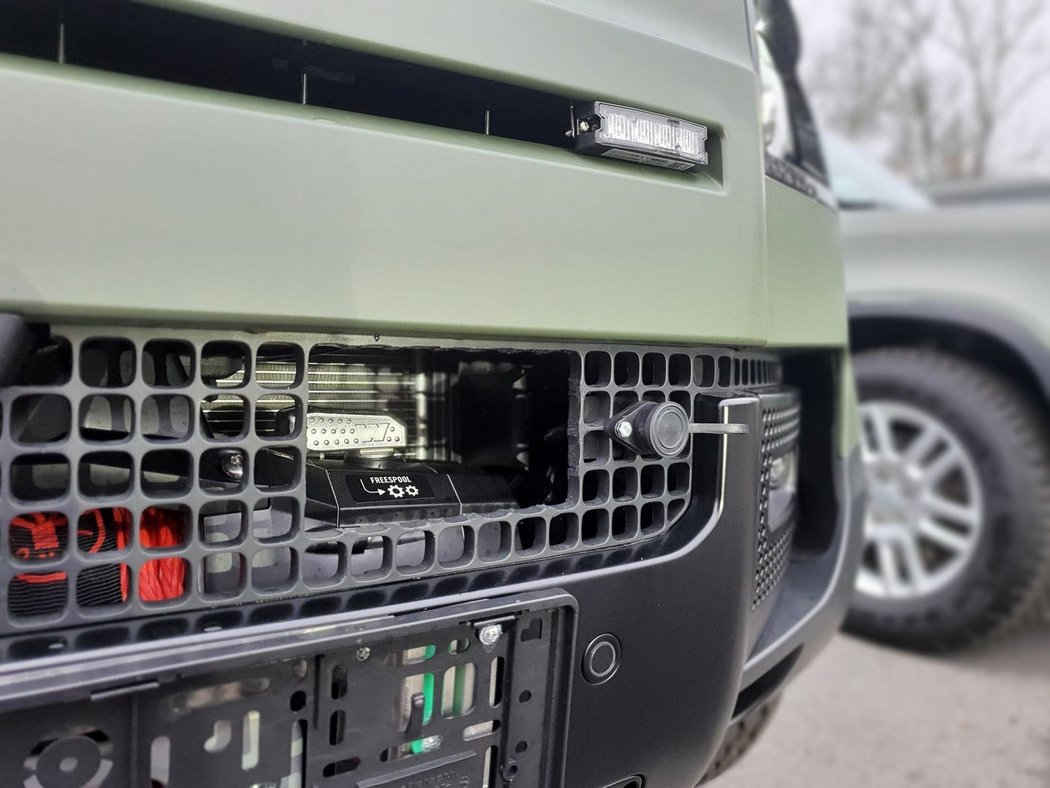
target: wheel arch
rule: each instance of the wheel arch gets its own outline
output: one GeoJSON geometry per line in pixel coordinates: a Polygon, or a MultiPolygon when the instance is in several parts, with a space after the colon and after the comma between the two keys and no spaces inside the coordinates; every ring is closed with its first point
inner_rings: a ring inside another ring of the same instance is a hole
{"type": "Polygon", "coordinates": [[[1024,325],[999,313],[963,305],[947,304],[933,301],[909,302],[903,303],[853,303],[849,310],[850,344],[853,353],[890,346],[931,347],[963,357],[997,372],[1012,381],[1035,402],[1045,406],[1050,400],[1050,348],[1024,325]]]}

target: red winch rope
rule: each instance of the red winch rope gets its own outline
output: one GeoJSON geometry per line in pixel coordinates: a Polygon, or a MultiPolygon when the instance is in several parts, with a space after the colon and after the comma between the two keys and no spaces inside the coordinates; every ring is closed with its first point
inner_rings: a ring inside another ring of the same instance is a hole
{"type": "Polygon", "coordinates": [[[13,555],[23,561],[52,559],[60,556],[65,546],[67,519],[63,514],[55,512],[34,512],[15,517],[11,522],[11,547],[13,555]]]}
{"type": "MultiPolygon", "coordinates": [[[[122,550],[128,546],[132,523],[131,513],[125,509],[96,509],[87,511],[78,519],[77,538],[80,549],[93,554],[109,551],[122,550]]],[[[120,584],[120,601],[126,601],[129,595],[130,583],[130,570],[126,564],[121,563],[119,572],[120,584]]]]}
{"type": "MultiPolygon", "coordinates": [[[[148,561],[139,572],[139,596],[144,601],[153,602],[179,598],[184,594],[185,574],[185,562],[179,558],[161,558],[148,561]]],[[[140,545],[146,548],[162,548],[179,546],[182,540],[183,518],[178,512],[151,507],[144,511],[139,533],[140,545]]]]}
{"type": "MultiPolygon", "coordinates": [[[[26,562],[61,559],[68,543],[68,519],[61,512],[32,512],[13,518],[10,525],[10,550],[15,557],[26,562]]],[[[76,532],[77,545],[81,551],[95,555],[122,551],[130,544],[133,519],[131,512],[121,507],[88,510],[78,520],[76,532]]],[[[10,592],[12,605],[25,615],[43,615],[58,612],[63,608],[68,574],[64,571],[24,572],[15,576],[10,592]]],[[[77,577],[76,600],[83,605],[115,604],[128,599],[131,592],[131,573],[127,563],[117,562],[84,569],[77,577]]],[[[138,572],[139,598],[146,602],[157,602],[179,598],[185,593],[186,563],[182,558],[162,557],[146,561],[138,572]]],[[[140,546],[147,549],[173,548],[183,543],[185,525],[184,516],[178,511],[149,506],[143,513],[139,533],[140,546]]]]}

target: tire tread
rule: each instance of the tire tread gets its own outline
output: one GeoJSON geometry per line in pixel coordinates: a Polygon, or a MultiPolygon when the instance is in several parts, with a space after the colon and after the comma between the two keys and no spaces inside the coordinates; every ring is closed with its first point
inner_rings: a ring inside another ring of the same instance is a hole
{"type": "Polygon", "coordinates": [[[1018,456],[1020,473],[1025,475],[1023,482],[1031,494],[1032,517],[1030,540],[1031,550],[1026,551],[1021,563],[1005,580],[995,600],[984,613],[950,635],[927,637],[900,625],[892,617],[854,609],[850,613],[845,627],[859,634],[925,650],[941,651],[975,644],[984,640],[1001,637],[1045,616],[1050,610],[1050,448],[1047,441],[1046,421],[1033,402],[1008,379],[968,359],[928,348],[890,347],[855,354],[855,367],[871,363],[888,362],[924,371],[925,375],[942,377],[954,386],[971,390],[981,398],[989,412],[1005,426],[1005,436],[1018,456]]]}

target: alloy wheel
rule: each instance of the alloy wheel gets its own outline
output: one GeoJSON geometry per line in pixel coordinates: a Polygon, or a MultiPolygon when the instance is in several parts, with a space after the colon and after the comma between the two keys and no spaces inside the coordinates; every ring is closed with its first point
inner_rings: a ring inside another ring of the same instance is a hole
{"type": "Polygon", "coordinates": [[[856,588],[872,598],[906,600],[930,595],[944,588],[959,576],[977,548],[983,525],[983,496],[976,464],[969,450],[949,427],[929,412],[899,401],[875,400],[861,404],[862,450],[870,497],[864,530],[865,548],[856,588]]]}

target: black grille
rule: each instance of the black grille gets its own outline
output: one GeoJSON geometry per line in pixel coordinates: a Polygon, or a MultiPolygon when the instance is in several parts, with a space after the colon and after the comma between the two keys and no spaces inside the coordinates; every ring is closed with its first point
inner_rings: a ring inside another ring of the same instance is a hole
{"type": "Polygon", "coordinates": [[[472,348],[402,340],[380,343],[370,338],[55,327],[26,362],[19,384],[0,390],[2,409],[0,515],[6,536],[0,579],[9,596],[0,617],[0,632],[29,631],[340,591],[558,557],[638,542],[662,534],[681,517],[694,495],[691,452],[666,460],[641,459],[620,448],[603,429],[613,414],[641,400],[678,402],[691,415],[707,399],[776,389],[781,383],[780,365],[773,356],[726,350],[491,344],[472,348]],[[456,514],[430,513],[374,519],[365,527],[319,527],[309,512],[304,471],[316,458],[307,449],[304,414],[345,396],[355,409],[391,410],[405,421],[411,441],[405,451],[448,449],[433,433],[444,394],[432,379],[421,395],[418,368],[405,366],[407,360],[441,353],[463,365],[494,369],[559,370],[565,421],[560,432],[564,467],[562,480],[522,478],[526,504],[502,503],[456,514]],[[48,549],[32,554],[17,549],[12,522],[33,513],[48,513],[59,532],[48,549]],[[232,457],[244,473],[238,479],[216,473],[232,457]],[[332,366],[333,353],[344,353],[348,364],[332,366]]]}

